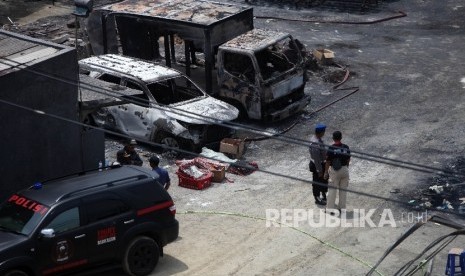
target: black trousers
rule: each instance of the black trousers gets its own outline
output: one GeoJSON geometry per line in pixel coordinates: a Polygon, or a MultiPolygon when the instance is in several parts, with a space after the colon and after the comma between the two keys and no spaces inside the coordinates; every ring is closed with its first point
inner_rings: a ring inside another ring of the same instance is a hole
{"type": "MultiPolygon", "coordinates": [[[[326,194],[328,190],[327,184],[328,186],[328,180],[325,180],[323,174],[321,178],[316,171],[313,171],[312,174],[313,178],[313,182],[317,182],[325,185],[326,186],[322,186],[317,184],[312,184],[313,194],[314,197],[320,197],[320,195],[324,198],[322,199],[326,199],[326,194]]],[[[323,167],[324,169],[324,165],[323,163],[323,167]]]]}

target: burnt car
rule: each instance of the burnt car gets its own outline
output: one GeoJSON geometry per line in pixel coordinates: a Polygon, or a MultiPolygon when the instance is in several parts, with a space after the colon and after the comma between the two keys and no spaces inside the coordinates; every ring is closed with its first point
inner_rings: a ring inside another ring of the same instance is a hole
{"type": "Polygon", "coordinates": [[[98,271],[122,266],[128,275],[149,275],[158,263],[159,257],[163,255],[163,247],[177,239],[179,232],[179,224],[175,217],[176,208],[172,199],[168,193],[157,181],[158,177],[149,170],[136,166],[111,166],[113,167],[78,174],[36,184],[26,189],[12,194],[0,206],[0,275],[7,276],[64,275],[98,275],[98,271]]]}
{"type": "Polygon", "coordinates": [[[126,134],[136,138],[166,145],[172,148],[180,148],[197,151],[203,146],[212,142],[217,142],[233,133],[233,129],[226,127],[223,123],[235,120],[239,113],[238,109],[227,103],[207,95],[201,88],[185,75],[176,70],[154,63],[120,55],[108,54],[82,59],[79,63],[81,73],[91,77],[121,87],[112,91],[128,89],[132,91],[131,95],[123,95],[124,100],[114,105],[106,105],[89,114],[87,119],[99,126],[126,134]]]}

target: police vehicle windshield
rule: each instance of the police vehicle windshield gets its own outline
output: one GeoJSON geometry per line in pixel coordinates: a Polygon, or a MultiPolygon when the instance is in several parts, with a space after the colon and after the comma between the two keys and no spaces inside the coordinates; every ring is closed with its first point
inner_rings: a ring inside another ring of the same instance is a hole
{"type": "Polygon", "coordinates": [[[14,194],[6,201],[0,205],[0,231],[4,231],[27,235],[31,233],[41,220],[43,216],[47,213],[49,207],[38,202],[19,195],[14,194]]]}

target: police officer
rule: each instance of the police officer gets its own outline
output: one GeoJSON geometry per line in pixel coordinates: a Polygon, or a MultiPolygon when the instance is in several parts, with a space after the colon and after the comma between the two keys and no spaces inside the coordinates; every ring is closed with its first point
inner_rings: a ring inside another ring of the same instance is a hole
{"type": "Polygon", "coordinates": [[[346,190],[340,190],[340,188],[347,189],[349,182],[349,171],[348,169],[350,161],[350,150],[348,145],[341,143],[342,137],[342,133],[339,131],[335,131],[332,138],[334,142],[328,149],[325,170],[325,178],[329,180],[329,188],[327,209],[335,209],[336,204],[335,204],[337,192],[339,192],[339,202],[338,206],[339,211],[346,208],[346,190]]]}
{"type": "Polygon", "coordinates": [[[313,182],[312,187],[313,191],[313,195],[315,199],[315,203],[319,205],[326,205],[326,193],[328,190],[327,185],[328,181],[324,177],[326,154],[326,148],[321,138],[325,135],[326,125],[319,123],[315,127],[315,131],[314,135],[310,138],[310,146],[309,150],[311,159],[309,164],[309,168],[313,175],[313,182]]]}

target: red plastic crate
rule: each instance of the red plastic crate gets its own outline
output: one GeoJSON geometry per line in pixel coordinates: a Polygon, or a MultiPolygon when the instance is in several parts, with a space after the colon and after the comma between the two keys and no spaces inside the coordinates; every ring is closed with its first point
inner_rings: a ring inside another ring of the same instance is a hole
{"type": "Polygon", "coordinates": [[[191,176],[182,172],[180,169],[177,173],[179,180],[179,186],[192,189],[201,190],[207,188],[211,186],[211,182],[213,175],[210,171],[206,171],[204,176],[203,176],[199,178],[194,178],[191,176]]]}

